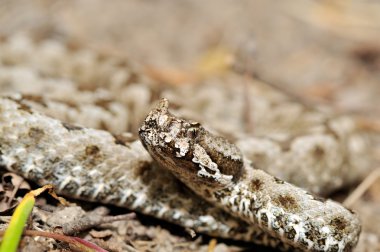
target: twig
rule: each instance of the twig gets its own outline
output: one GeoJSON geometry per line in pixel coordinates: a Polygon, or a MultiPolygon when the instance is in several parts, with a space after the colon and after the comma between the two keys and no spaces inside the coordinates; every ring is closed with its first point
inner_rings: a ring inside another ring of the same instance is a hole
{"type": "Polygon", "coordinates": [[[357,122],[360,128],[364,130],[371,131],[376,133],[380,133],[380,120],[373,118],[362,117],[358,117],[357,120],[357,122]]]}
{"type": "MultiPolygon", "coordinates": [[[[66,236],[61,234],[42,231],[32,230],[24,230],[23,235],[28,236],[39,236],[53,239],[65,242],[71,245],[77,250],[81,251],[108,252],[105,250],[93,243],[77,237],[66,236]]],[[[4,237],[5,231],[0,231],[0,237],[4,237]]]]}
{"type": "Polygon", "coordinates": [[[347,197],[343,203],[344,206],[348,207],[352,207],[355,202],[365,193],[372,184],[376,182],[376,181],[380,176],[380,168],[376,168],[378,169],[373,170],[359,186],[347,197]]]}
{"type": "Polygon", "coordinates": [[[243,106],[243,114],[245,125],[245,129],[247,133],[253,133],[254,131],[254,122],[251,110],[252,100],[251,102],[251,97],[249,93],[249,89],[248,78],[249,78],[248,74],[245,74],[244,78],[245,78],[243,89],[244,89],[243,96],[244,101],[243,106]]]}
{"type": "Polygon", "coordinates": [[[101,224],[108,223],[116,221],[124,220],[128,220],[132,219],[136,217],[136,213],[129,213],[127,214],[120,215],[114,216],[109,216],[91,215],[87,215],[81,219],[70,222],[64,225],[62,230],[65,235],[72,235],[99,225],[101,224]]]}

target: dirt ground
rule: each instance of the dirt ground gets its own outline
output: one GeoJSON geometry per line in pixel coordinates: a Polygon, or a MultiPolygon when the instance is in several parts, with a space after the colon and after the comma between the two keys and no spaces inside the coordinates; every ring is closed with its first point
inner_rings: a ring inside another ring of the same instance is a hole
{"type": "MultiPolygon", "coordinates": [[[[223,0],[190,0],[176,1],[162,0],[100,1],[73,0],[61,1],[37,0],[0,0],[0,38],[24,31],[38,38],[47,36],[66,39],[75,46],[87,47],[119,57],[123,57],[162,74],[154,76],[177,85],[187,80],[189,74],[197,71],[205,56],[211,52],[220,52],[230,60],[233,71],[250,74],[277,87],[300,100],[312,104],[328,104],[339,112],[351,113],[361,118],[371,130],[380,132],[380,26],[380,3],[376,1],[290,1],[260,0],[256,1],[240,0],[233,1],[223,0]]],[[[134,220],[125,220],[104,224],[82,236],[96,242],[108,250],[115,251],[260,251],[264,248],[222,240],[217,242],[209,237],[199,236],[192,238],[188,231],[139,214],[134,220]]],[[[360,242],[355,251],[380,251],[380,178],[374,178],[374,174],[368,175],[369,187],[356,201],[353,208],[360,216],[363,222],[363,231],[360,242]]],[[[55,218],[59,220],[62,216],[86,216],[84,211],[101,212],[98,216],[124,214],[126,210],[107,206],[107,210],[94,204],[78,202],[83,209],[77,207],[58,209],[47,203],[53,203],[42,199],[38,203],[41,209],[35,210],[36,228],[42,228],[45,218],[55,218]]],[[[61,251],[68,248],[51,240],[27,238],[24,242],[24,251],[47,251],[43,246],[49,246],[49,251],[61,251]]],[[[352,188],[333,196],[337,200],[343,200],[356,188],[352,188]]],[[[216,71],[207,74],[221,75],[226,70],[222,67],[216,71]]],[[[0,216],[1,222],[5,222],[8,217],[0,216]]],[[[380,169],[379,162],[373,165],[380,169]]],[[[375,147],[380,155],[379,145],[375,147]]]]}

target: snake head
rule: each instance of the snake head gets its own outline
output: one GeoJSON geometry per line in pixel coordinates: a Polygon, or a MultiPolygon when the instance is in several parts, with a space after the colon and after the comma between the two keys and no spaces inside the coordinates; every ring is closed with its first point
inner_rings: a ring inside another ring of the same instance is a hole
{"type": "Polygon", "coordinates": [[[235,146],[222,137],[216,136],[207,131],[200,123],[188,120],[177,118],[168,111],[169,103],[167,99],[161,99],[157,106],[147,116],[139,130],[139,136],[144,146],[155,160],[163,167],[169,170],[187,185],[202,185],[206,187],[219,188],[229,186],[239,178],[242,172],[243,166],[243,160],[240,150],[235,146]]]}

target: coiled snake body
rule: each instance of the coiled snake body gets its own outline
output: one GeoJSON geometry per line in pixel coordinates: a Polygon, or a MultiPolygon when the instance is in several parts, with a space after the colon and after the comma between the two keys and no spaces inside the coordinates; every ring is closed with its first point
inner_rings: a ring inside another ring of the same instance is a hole
{"type": "MultiPolygon", "coordinates": [[[[58,71],[51,70],[52,65],[62,66],[61,58],[69,56],[68,64],[82,57],[72,57],[64,48],[51,45],[38,52],[48,54],[46,65],[32,62],[28,69],[38,68],[41,88],[23,90],[26,86],[11,78],[12,64],[7,64],[0,73],[0,81],[6,80],[7,85],[2,84],[2,88],[10,87],[8,91],[22,91],[28,95],[13,94],[0,97],[0,165],[40,184],[53,183],[60,193],[71,197],[121,206],[214,236],[249,241],[282,249],[290,249],[324,251],[350,251],[357,243],[360,231],[360,224],[356,215],[335,202],[318,198],[297,187],[282,180],[287,180],[315,193],[326,194],[346,184],[352,183],[368,171],[366,159],[368,148],[362,135],[357,132],[351,118],[338,117],[302,106],[275,92],[267,92],[264,87],[252,92],[256,86],[252,85],[248,95],[256,96],[255,105],[258,120],[256,136],[234,135],[236,146],[225,139],[212,134],[198,123],[177,118],[168,112],[168,102],[164,99],[149,114],[140,128],[139,135],[143,144],[131,133],[115,134],[126,129],[118,124],[109,122],[112,117],[119,117],[122,123],[129,114],[123,112],[123,101],[139,112],[133,114],[137,116],[149,106],[143,102],[141,90],[138,85],[120,85],[116,80],[111,96],[100,88],[83,92],[56,76],[58,71]],[[264,132],[270,125],[276,125],[285,132],[264,132]],[[39,95],[45,90],[57,90],[52,97],[39,95]],[[76,99],[64,100],[73,93],[78,93],[76,99]],[[67,94],[59,86],[72,87],[67,94]],[[261,169],[282,178],[272,177],[261,169]],[[60,53],[48,51],[58,47],[60,53]],[[294,132],[289,125],[298,125],[294,132]],[[50,80],[51,76],[55,76],[55,83],[50,80]]],[[[209,109],[198,89],[183,88],[184,92],[193,94],[185,97],[180,91],[166,90],[159,95],[169,98],[179,105],[185,99],[196,112],[209,109]],[[194,109],[201,103],[200,109],[194,109]]],[[[214,92],[215,96],[206,98],[208,102],[226,102],[237,89],[230,86],[204,85],[205,93],[214,92]]],[[[219,113],[223,116],[210,119],[208,126],[217,127],[225,113],[219,113]]],[[[175,114],[187,115],[188,111],[178,109],[175,114]]],[[[76,69],[79,67],[69,65],[63,69],[76,69]]],[[[15,76],[20,76],[20,69],[15,69],[15,76]]],[[[124,69],[112,72],[122,73],[124,69]]]]}
{"type": "Polygon", "coordinates": [[[196,198],[181,199],[182,195],[162,195],[156,191],[159,186],[171,179],[170,174],[152,175],[148,168],[151,159],[143,150],[138,141],[128,143],[106,132],[69,125],[35,112],[22,97],[7,97],[0,100],[1,118],[1,165],[41,184],[50,183],[55,184],[60,192],[73,197],[116,204],[202,231],[226,237],[232,236],[265,244],[289,246],[295,248],[328,251],[342,251],[352,248],[356,243],[361,229],[357,216],[333,201],[322,201],[300,189],[269,175],[262,171],[253,169],[243,163],[242,155],[236,147],[220,137],[213,136],[197,123],[180,120],[168,113],[168,100],[162,100],[159,106],[150,113],[140,130],[140,136],[143,143],[157,162],[167,168],[199,195],[252,225],[245,230],[244,224],[225,215],[219,210],[207,205],[195,204],[196,198]]]}

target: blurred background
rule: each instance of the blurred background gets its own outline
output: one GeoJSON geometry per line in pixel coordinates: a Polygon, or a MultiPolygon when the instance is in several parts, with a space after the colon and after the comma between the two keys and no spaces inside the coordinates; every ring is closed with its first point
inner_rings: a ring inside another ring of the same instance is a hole
{"type": "Polygon", "coordinates": [[[234,65],[259,77],[305,98],[333,102],[337,107],[357,112],[368,111],[379,114],[378,97],[380,93],[379,77],[380,59],[380,3],[376,1],[269,1],[187,0],[179,1],[161,0],[125,1],[121,0],[107,1],[96,0],[90,1],[0,0],[0,35],[5,36],[22,31],[32,32],[35,36],[55,36],[122,56],[167,73],[172,82],[180,82],[184,79],[183,75],[198,68],[203,59],[211,52],[213,56],[231,59],[234,65]]]}

